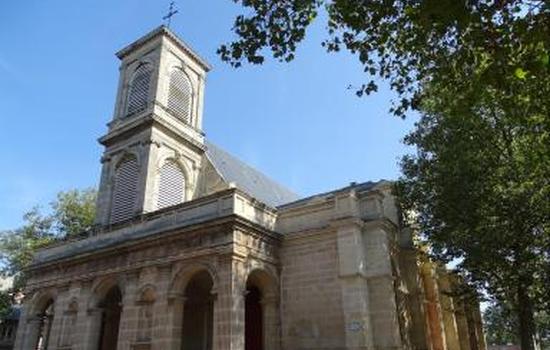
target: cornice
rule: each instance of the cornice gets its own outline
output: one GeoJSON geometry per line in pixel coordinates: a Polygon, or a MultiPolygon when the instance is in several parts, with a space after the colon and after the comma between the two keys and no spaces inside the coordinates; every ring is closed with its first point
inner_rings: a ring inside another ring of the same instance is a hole
{"type": "Polygon", "coordinates": [[[167,27],[163,25],[161,25],[136,41],[120,50],[116,54],[117,57],[122,60],[132,52],[142,47],[159,36],[164,36],[167,38],[180,49],[190,56],[195,61],[207,72],[211,70],[212,66],[204,59],[189,47],[191,46],[186,43],[167,27]]]}

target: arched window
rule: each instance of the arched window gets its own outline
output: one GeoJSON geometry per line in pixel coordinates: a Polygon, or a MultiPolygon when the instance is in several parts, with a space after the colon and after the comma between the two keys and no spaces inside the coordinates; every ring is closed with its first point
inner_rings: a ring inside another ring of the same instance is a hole
{"type": "Polygon", "coordinates": [[[126,116],[143,110],[146,108],[149,95],[149,90],[152,70],[149,64],[143,64],[137,68],[131,81],[128,93],[126,112],[126,116]]]}
{"type": "Polygon", "coordinates": [[[111,222],[114,223],[126,220],[133,216],[135,204],[137,197],[137,190],[139,169],[137,159],[134,155],[126,156],[118,165],[115,171],[114,185],[113,190],[111,212],[111,222]]]}
{"type": "Polygon", "coordinates": [[[169,160],[164,163],[160,169],[159,174],[158,196],[157,203],[157,210],[178,204],[184,201],[185,197],[185,179],[183,171],[177,163],[173,160],[169,160]]]}
{"type": "Polygon", "coordinates": [[[190,123],[191,115],[192,87],[188,77],[186,76],[184,72],[178,69],[176,69],[171,73],[170,78],[168,100],[168,108],[176,117],[180,118],[187,123],[190,123]]]}

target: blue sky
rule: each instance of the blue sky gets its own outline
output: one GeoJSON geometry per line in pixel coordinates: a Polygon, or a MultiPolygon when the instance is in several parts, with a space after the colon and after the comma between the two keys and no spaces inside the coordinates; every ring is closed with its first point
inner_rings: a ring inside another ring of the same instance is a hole
{"type": "MultiPolygon", "coordinates": [[[[207,79],[205,100],[204,129],[210,140],[304,196],[345,186],[348,182],[398,178],[398,158],[407,151],[400,141],[413,124],[412,118],[404,121],[388,114],[392,94],[383,86],[375,96],[359,98],[346,86],[360,84],[366,80],[357,58],[345,53],[327,54],[320,44],[325,36],[324,23],[318,22],[309,30],[307,39],[300,47],[295,61],[287,65],[270,60],[262,66],[247,66],[236,70],[221,62],[215,52],[219,45],[232,39],[231,26],[235,15],[244,11],[230,0],[181,1],[177,3],[180,13],[174,17],[171,28],[214,66],[207,79]]],[[[50,0],[0,1],[0,211],[0,230],[16,227],[25,211],[35,205],[47,206],[59,190],[97,186],[102,148],[95,140],[106,132],[105,124],[112,118],[118,75],[118,59],[113,55],[116,51],[161,24],[170,0],[50,0]]]]}

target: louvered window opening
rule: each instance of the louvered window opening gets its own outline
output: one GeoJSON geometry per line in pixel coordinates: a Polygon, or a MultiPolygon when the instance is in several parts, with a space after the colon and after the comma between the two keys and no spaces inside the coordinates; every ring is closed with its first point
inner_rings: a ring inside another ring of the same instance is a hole
{"type": "Polygon", "coordinates": [[[130,115],[136,113],[145,109],[147,105],[147,100],[148,100],[151,76],[151,70],[149,65],[141,65],[136,71],[133,79],[131,83],[128,95],[127,108],[126,115],[130,115]]]}
{"type": "Polygon", "coordinates": [[[134,214],[134,210],[137,198],[138,176],[139,172],[137,160],[135,156],[127,158],[120,163],[116,170],[112,200],[111,223],[120,222],[132,218],[134,214]]]}
{"type": "Polygon", "coordinates": [[[174,70],[171,74],[170,79],[168,103],[168,109],[177,117],[181,119],[186,123],[190,123],[192,91],[191,84],[185,73],[179,70],[174,70]]]}
{"type": "Polygon", "coordinates": [[[184,175],[180,167],[173,161],[168,161],[160,168],[159,179],[157,209],[160,209],[172,206],[184,202],[185,180],[184,175]]]}

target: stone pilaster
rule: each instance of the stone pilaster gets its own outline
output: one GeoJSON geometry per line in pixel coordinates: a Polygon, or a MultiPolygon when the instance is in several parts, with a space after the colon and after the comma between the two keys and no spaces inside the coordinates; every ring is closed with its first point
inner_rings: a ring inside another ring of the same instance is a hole
{"type": "Polygon", "coordinates": [[[59,344],[60,338],[62,331],[64,315],[64,312],[67,307],[67,301],[69,296],[69,292],[66,288],[59,291],[57,297],[54,303],[54,312],[50,331],[48,339],[48,344],[47,348],[52,349],[56,348],[59,344]]]}
{"type": "Polygon", "coordinates": [[[444,273],[438,274],[438,295],[441,307],[441,312],[445,335],[446,349],[449,350],[460,350],[460,346],[455,315],[455,306],[452,298],[449,294],[451,291],[451,287],[449,279],[444,273]]]}
{"type": "Polygon", "coordinates": [[[118,350],[130,350],[132,342],[135,342],[136,338],[138,323],[138,310],[139,308],[136,304],[137,294],[136,296],[138,277],[137,273],[129,273],[127,276],[122,298],[122,308],[120,317],[117,347],[118,350]]]}
{"type": "Polygon", "coordinates": [[[365,248],[366,264],[366,272],[368,289],[369,313],[372,324],[372,331],[374,335],[373,342],[374,348],[379,349],[396,349],[402,347],[402,342],[400,332],[399,317],[395,294],[395,278],[392,263],[392,258],[394,242],[394,238],[391,231],[392,227],[384,221],[380,220],[375,220],[366,223],[363,229],[363,235],[365,248]]]}
{"type": "Polygon", "coordinates": [[[181,341],[184,305],[184,291],[179,291],[175,294],[169,290],[171,281],[171,265],[160,267],[157,282],[157,293],[155,302],[153,306],[153,319],[152,342],[152,350],[181,350],[181,341]]]}
{"type": "MultiPolygon", "coordinates": [[[[95,308],[90,308],[82,313],[82,320],[79,320],[79,322],[83,327],[84,335],[83,339],[79,348],[83,350],[94,350],[98,347],[100,334],[101,330],[101,325],[103,310],[97,307],[95,308]]],[[[81,318],[79,315],[79,319],[81,318]]]]}
{"type": "Polygon", "coordinates": [[[347,349],[371,349],[373,345],[373,338],[371,322],[369,311],[369,293],[365,276],[365,256],[362,229],[363,224],[361,220],[353,218],[334,220],[331,225],[336,229],[339,270],[339,282],[341,287],[342,299],[342,309],[344,317],[344,323],[345,343],[347,349]]]}
{"type": "Polygon", "coordinates": [[[278,305],[279,301],[276,295],[265,295],[261,301],[263,314],[263,318],[264,324],[263,323],[264,349],[267,350],[280,350],[280,334],[279,309],[278,305]]]}
{"type": "Polygon", "coordinates": [[[244,332],[245,302],[243,292],[245,290],[244,281],[244,268],[242,262],[231,257],[224,257],[220,262],[218,272],[217,298],[214,304],[214,327],[213,346],[214,350],[240,350],[244,349],[244,332]]]}

